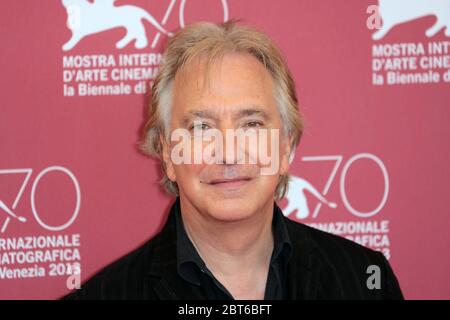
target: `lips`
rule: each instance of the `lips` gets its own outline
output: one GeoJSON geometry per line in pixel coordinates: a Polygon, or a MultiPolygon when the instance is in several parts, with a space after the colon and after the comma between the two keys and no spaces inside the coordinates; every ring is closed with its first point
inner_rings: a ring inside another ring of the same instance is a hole
{"type": "Polygon", "coordinates": [[[227,179],[215,179],[210,181],[209,184],[213,186],[218,187],[233,188],[242,186],[249,182],[253,178],[249,177],[235,177],[237,178],[227,179]]]}

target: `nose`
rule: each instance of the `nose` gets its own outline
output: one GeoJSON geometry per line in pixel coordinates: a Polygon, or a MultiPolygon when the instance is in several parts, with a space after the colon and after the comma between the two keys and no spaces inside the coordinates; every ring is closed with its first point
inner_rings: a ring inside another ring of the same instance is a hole
{"type": "Polygon", "coordinates": [[[222,154],[218,155],[219,163],[225,165],[230,165],[243,164],[245,159],[246,149],[245,151],[245,146],[239,146],[238,139],[236,134],[236,130],[228,128],[223,128],[225,129],[221,129],[222,137],[222,142],[223,150],[222,154]]]}

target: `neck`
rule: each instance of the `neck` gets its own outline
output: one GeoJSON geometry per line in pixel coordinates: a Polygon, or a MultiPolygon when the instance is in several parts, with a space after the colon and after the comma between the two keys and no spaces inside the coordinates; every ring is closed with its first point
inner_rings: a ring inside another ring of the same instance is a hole
{"type": "Polygon", "coordinates": [[[180,197],[180,202],[183,221],[188,236],[196,248],[199,254],[207,266],[213,273],[231,277],[244,272],[251,273],[256,270],[267,269],[273,249],[272,222],[274,201],[269,201],[260,208],[257,213],[251,215],[247,218],[242,220],[229,222],[220,221],[213,218],[209,215],[202,214],[184,197],[180,197]]]}

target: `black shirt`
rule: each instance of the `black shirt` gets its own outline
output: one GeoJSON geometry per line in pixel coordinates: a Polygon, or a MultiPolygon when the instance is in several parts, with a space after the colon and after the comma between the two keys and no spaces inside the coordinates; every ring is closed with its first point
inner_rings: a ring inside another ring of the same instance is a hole
{"type": "MultiPolygon", "coordinates": [[[[207,267],[188,237],[183,224],[180,208],[179,197],[173,207],[176,217],[177,251],[177,268],[179,276],[186,281],[203,289],[207,298],[211,299],[230,300],[234,299],[228,290],[218,281],[207,267]]],[[[292,246],[281,209],[274,202],[274,208],[272,224],[272,229],[274,241],[274,248],[271,257],[264,298],[266,300],[286,299],[286,271],[287,265],[292,253],[292,246]]]]}

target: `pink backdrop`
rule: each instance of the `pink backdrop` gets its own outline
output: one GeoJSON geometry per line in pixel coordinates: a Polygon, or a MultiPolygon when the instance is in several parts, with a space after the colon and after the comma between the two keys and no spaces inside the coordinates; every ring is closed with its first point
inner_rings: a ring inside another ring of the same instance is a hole
{"type": "Polygon", "coordinates": [[[102,267],[139,245],[159,230],[171,201],[158,187],[159,167],[155,160],[143,157],[136,148],[147,102],[141,85],[154,76],[164,38],[150,22],[143,22],[148,45],[139,50],[132,42],[119,50],[115,45],[138,22],[138,8],[149,13],[169,31],[198,20],[219,21],[236,17],[265,31],[279,44],[295,77],[302,110],[306,119],[306,131],[291,168],[294,178],[289,195],[281,203],[291,218],[341,235],[383,252],[390,260],[407,299],[450,298],[448,274],[450,269],[449,244],[448,190],[450,153],[448,148],[450,85],[450,1],[401,0],[381,1],[379,6],[384,28],[393,27],[385,34],[377,30],[376,0],[278,0],[117,0],[112,8],[104,1],[105,8],[71,5],[68,13],[60,0],[2,0],[0,4],[1,27],[0,76],[0,299],[57,298],[69,291],[65,285],[70,274],[80,268],[83,281],[102,267]],[[89,86],[129,86],[131,93],[86,95],[82,88],[89,86]],[[87,30],[106,16],[118,27],[97,33],[87,30]],[[88,35],[71,48],[63,46],[71,37],[70,27],[88,35]],[[96,63],[104,56],[109,64],[96,63]],[[126,13],[122,5],[131,5],[126,13]]]}

